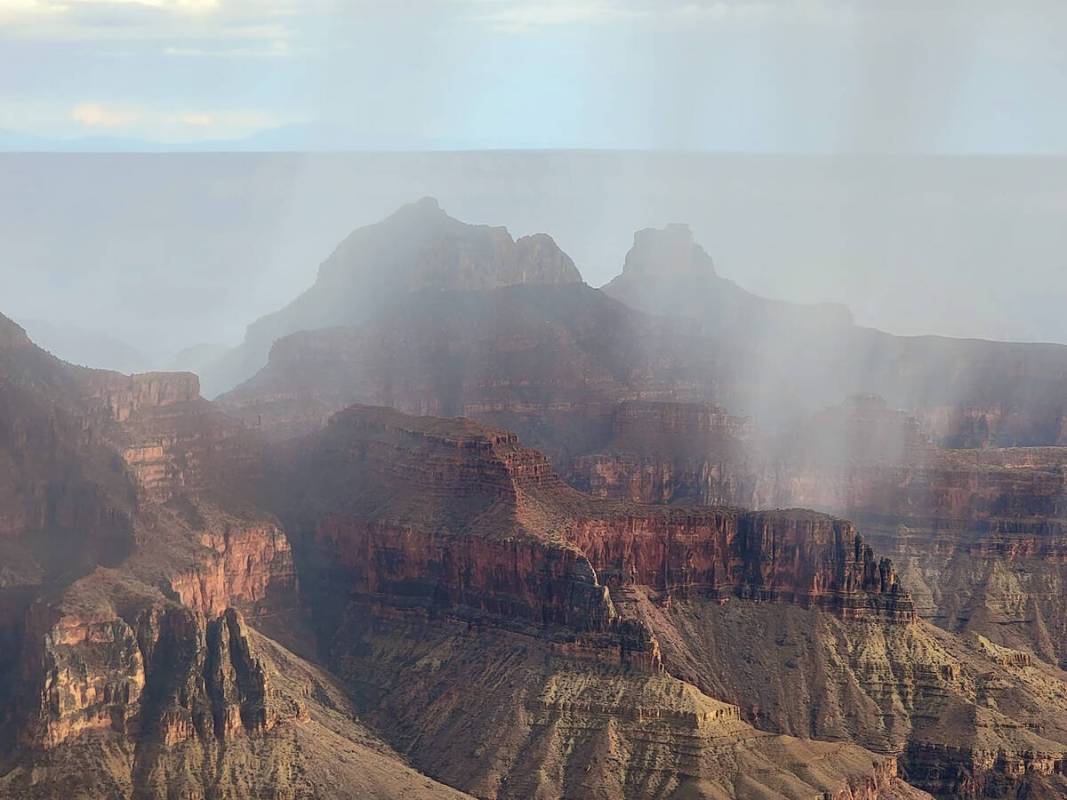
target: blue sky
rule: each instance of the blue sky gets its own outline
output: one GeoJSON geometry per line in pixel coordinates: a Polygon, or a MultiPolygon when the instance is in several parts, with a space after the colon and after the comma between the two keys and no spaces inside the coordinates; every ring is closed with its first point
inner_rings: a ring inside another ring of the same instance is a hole
{"type": "Polygon", "coordinates": [[[121,150],[131,139],[183,144],[252,138],[262,146],[393,149],[547,148],[551,147],[803,152],[1063,153],[1067,137],[1067,2],[965,0],[464,0],[0,0],[0,130],[53,139],[101,138],[121,150]]]}

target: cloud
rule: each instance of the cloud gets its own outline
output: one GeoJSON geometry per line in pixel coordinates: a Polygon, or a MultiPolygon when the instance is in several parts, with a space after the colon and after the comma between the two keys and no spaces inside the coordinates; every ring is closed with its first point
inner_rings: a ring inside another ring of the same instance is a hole
{"type": "Polygon", "coordinates": [[[212,114],[201,112],[187,112],[175,116],[174,121],[182,125],[197,127],[210,127],[216,124],[216,117],[212,114]]]}
{"type": "MultiPolygon", "coordinates": [[[[254,109],[171,108],[151,106],[121,105],[91,101],[79,103],[72,108],[66,118],[95,134],[106,129],[110,135],[117,132],[123,136],[159,142],[192,142],[202,140],[222,140],[242,138],[251,134],[307,120],[299,115],[279,116],[264,110],[254,109]]],[[[31,108],[17,104],[13,106],[0,105],[0,128],[11,125],[11,120],[24,119],[31,116],[43,120],[62,120],[61,116],[44,107],[35,106],[31,108]]]]}
{"type": "Polygon", "coordinates": [[[220,111],[200,110],[185,110],[177,112],[154,112],[147,121],[164,133],[163,138],[175,138],[184,139],[191,135],[195,136],[208,134],[213,138],[227,138],[236,137],[278,126],[281,121],[267,113],[254,110],[224,110],[220,111]]]}
{"type": "MultiPolygon", "coordinates": [[[[195,40],[219,41],[286,40],[298,22],[297,7],[292,0],[0,0],[0,37],[30,41],[156,41],[173,44],[195,40]]],[[[308,10],[318,8],[324,0],[308,0],[308,10]]]]}
{"type": "Polygon", "coordinates": [[[601,24],[609,22],[632,20],[648,13],[645,9],[636,8],[630,3],[611,2],[611,0],[539,0],[535,2],[517,2],[513,0],[474,0],[468,4],[475,8],[471,16],[476,21],[485,23],[500,31],[516,33],[541,28],[580,24],[601,24]]]}
{"type": "Polygon", "coordinates": [[[128,108],[121,108],[107,107],[98,103],[88,102],[76,105],[71,112],[71,118],[83,126],[92,128],[101,127],[108,128],[128,126],[140,120],[142,115],[140,111],[128,108]]]}
{"type": "Polygon", "coordinates": [[[289,56],[294,52],[294,48],[286,41],[281,40],[237,46],[228,46],[224,44],[220,46],[169,46],[164,48],[164,55],[187,58],[283,58],[289,56]]]}
{"type": "Polygon", "coordinates": [[[639,22],[651,26],[732,23],[756,23],[774,20],[810,20],[826,18],[835,9],[840,13],[842,0],[452,0],[458,5],[467,7],[469,18],[484,23],[501,32],[520,33],[570,25],[602,25],[639,22]]]}

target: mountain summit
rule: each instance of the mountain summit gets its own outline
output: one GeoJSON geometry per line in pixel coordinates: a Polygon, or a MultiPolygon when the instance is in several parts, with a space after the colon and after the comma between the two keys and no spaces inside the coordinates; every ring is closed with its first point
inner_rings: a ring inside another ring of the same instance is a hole
{"type": "Polygon", "coordinates": [[[519,285],[581,284],[582,277],[572,261],[546,233],[514,239],[505,227],[467,224],[449,216],[434,198],[427,197],[402,207],[382,221],[354,230],[320,267],[316,283],[284,308],[255,322],[248,328],[245,343],[210,368],[204,378],[209,394],[245,379],[265,364],[271,345],[278,339],[296,331],[359,324],[384,305],[413,291],[481,291],[519,285]]]}
{"type": "Polygon", "coordinates": [[[690,275],[711,278],[716,277],[714,263],[710,255],[695,241],[690,225],[682,223],[672,223],[661,229],[648,228],[635,232],[634,245],[627,255],[623,269],[624,274],[652,277],[659,275],[668,276],[690,275]]]}
{"type": "Polygon", "coordinates": [[[765,323],[788,321],[790,325],[851,327],[853,320],[848,308],[832,304],[805,305],[766,298],[752,293],[717,273],[712,258],[695,239],[688,224],[674,223],[659,229],[650,228],[636,231],[633,246],[626,256],[622,273],[603,287],[603,292],[632,307],[650,313],[699,319],[706,328],[717,331],[738,325],[749,328],[758,321],[765,323]]]}

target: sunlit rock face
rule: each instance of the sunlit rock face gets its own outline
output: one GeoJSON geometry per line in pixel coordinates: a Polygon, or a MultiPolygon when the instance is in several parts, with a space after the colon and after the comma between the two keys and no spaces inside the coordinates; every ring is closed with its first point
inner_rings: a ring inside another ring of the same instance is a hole
{"type": "Polygon", "coordinates": [[[346,697],[331,678],[255,630],[249,622],[276,628],[286,641],[301,641],[296,576],[288,540],[275,519],[227,491],[226,475],[256,463],[256,448],[241,426],[198,397],[196,376],[185,374],[120,375],[78,368],[53,359],[0,317],[0,760],[0,797],[52,800],[63,798],[275,797],[387,797],[458,798],[464,796],[418,774],[354,719],[346,697]],[[329,765],[334,780],[326,787],[317,778],[329,765]]]}
{"type": "Polygon", "coordinates": [[[1067,505],[1067,450],[1060,448],[945,449],[937,446],[927,424],[911,414],[893,409],[881,398],[864,395],[806,418],[793,431],[778,437],[731,434],[707,437],[706,426],[695,422],[703,412],[699,405],[680,415],[671,404],[664,405],[662,413],[687,421],[674,438],[614,435],[593,452],[573,458],[562,470],[570,482],[601,496],[656,503],[727,502],[754,508],[808,507],[853,519],[876,551],[891,557],[913,595],[920,614],[951,630],[977,632],[1007,646],[1028,650],[1052,664],[1066,664],[1067,608],[1064,599],[1067,505]]]}
{"type": "MultiPolygon", "coordinates": [[[[232,609],[208,620],[191,610],[148,601],[124,609],[128,620],[106,607],[87,609],[38,607],[33,610],[27,633],[21,737],[26,746],[53,749],[95,730],[160,740],[170,747],[190,738],[223,739],[241,732],[269,731],[278,720],[278,710],[271,701],[263,664],[257,659],[244,620],[232,609]]],[[[91,590],[92,578],[74,590],[91,590]]]]}

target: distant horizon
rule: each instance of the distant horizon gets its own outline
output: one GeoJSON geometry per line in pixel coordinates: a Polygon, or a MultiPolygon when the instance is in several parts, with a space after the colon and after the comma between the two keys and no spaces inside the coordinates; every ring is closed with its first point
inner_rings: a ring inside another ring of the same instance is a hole
{"type": "MultiPolygon", "coordinates": [[[[229,140],[196,142],[179,142],[131,139],[120,140],[131,147],[123,149],[113,145],[114,140],[108,137],[80,136],[69,138],[36,137],[9,130],[0,130],[0,155],[303,155],[446,155],[488,153],[493,154],[550,154],[555,153],[702,156],[740,158],[774,157],[831,159],[886,158],[989,159],[1022,160],[1067,159],[1067,151],[975,151],[967,152],[924,150],[829,150],[694,149],[653,147],[617,147],[582,145],[538,146],[490,146],[362,147],[289,147],[273,149],[248,145],[255,141],[255,136],[229,140]],[[22,138],[39,143],[37,148],[17,148],[4,139],[8,136],[22,138]],[[72,145],[96,145],[85,149],[76,149],[72,145]]],[[[279,129],[270,129],[261,133],[271,133],[279,129]]]]}

